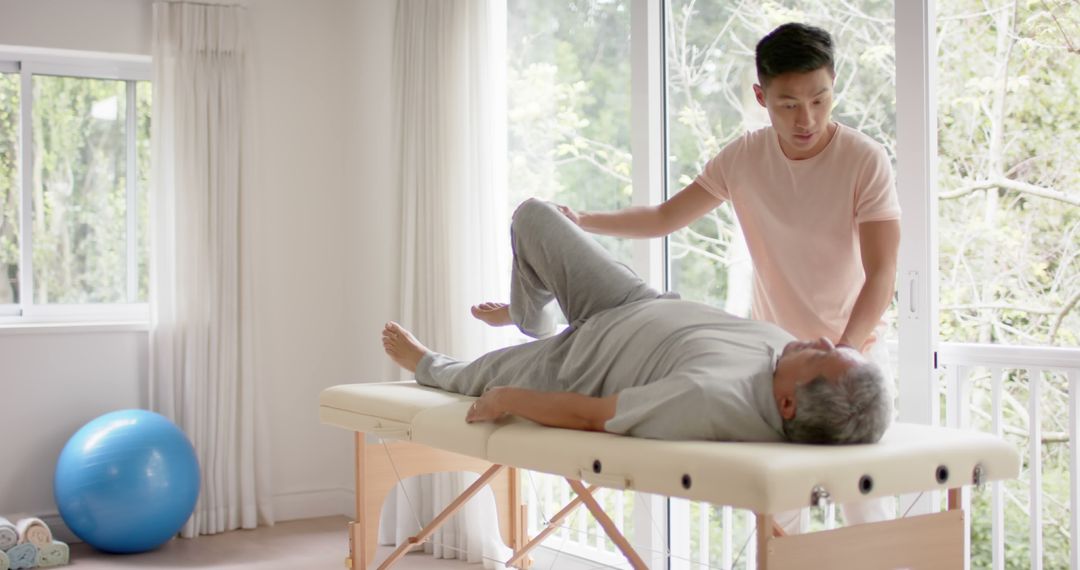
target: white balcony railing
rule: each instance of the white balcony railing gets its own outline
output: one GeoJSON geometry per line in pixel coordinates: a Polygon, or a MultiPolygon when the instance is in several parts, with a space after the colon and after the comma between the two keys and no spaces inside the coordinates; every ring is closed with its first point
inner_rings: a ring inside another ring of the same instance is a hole
{"type": "Polygon", "coordinates": [[[1012,568],[1063,568],[1080,569],[1078,510],[1080,466],[1075,445],[1080,397],[1080,349],[960,344],[944,344],[939,351],[943,414],[936,414],[946,425],[991,432],[1014,443],[1024,456],[1019,480],[992,483],[987,490],[965,493],[964,501],[971,514],[971,568],[1012,568]]]}
{"type": "MultiPolygon", "coordinates": [[[[580,507],[562,522],[557,530],[544,542],[544,546],[563,553],[595,562],[603,566],[619,568],[627,567],[625,558],[608,538],[603,530],[584,507],[580,507]]],[[[528,504],[528,534],[535,537],[547,524],[549,519],[565,505],[571,501],[573,492],[561,477],[525,471],[522,477],[523,496],[528,504]]],[[[634,542],[632,510],[635,496],[634,492],[605,489],[599,489],[595,494],[596,499],[604,508],[620,532],[634,542]]]]}
{"type": "MultiPolygon", "coordinates": [[[[943,343],[939,350],[939,396],[937,414],[942,425],[987,431],[1012,441],[1024,455],[1020,479],[996,483],[964,494],[964,504],[970,513],[970,568],[1001,570],[1008,568],[1068,568],[1080,570],[1080,459],[1075,445],[1080,414],[1080,349],[943,343]]],[[[652,515],[632,517],[636,496],[630,492],[602,490],[596,494],[622,532],[634,541],[633,524],[665,525],[670,531],[670,549],[665,552],[672,570],[725,569],[755,569],[754,514],[746,511],[676,499],[670,500],[670,526],[652,515]]],[[[605,567],[626,568],[625,560],[584,509],[579,509],[545,544],[552,549],[589,559],[605,567]]],[[[525,497],[530,503],[530,534],[538,533],[549,517],[571,498],[563,479],[529,472],[524,478],[525,497]]],[[[811,510],[810,530],[833,528],[837,520],[832,505],[825,511],[811,510]]],[[[943,508],[944,497],[937,497],[938,508],[943,508]]]]}

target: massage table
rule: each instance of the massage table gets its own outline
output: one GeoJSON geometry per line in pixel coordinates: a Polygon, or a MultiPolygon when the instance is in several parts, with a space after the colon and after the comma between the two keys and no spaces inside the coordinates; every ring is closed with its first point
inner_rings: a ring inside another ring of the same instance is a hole
{"type": "Polygon", "coordinates": [[[320,394],[320,422],[355,432],[356,521],[349,523],[349,551],[346,567],[363,570],[374,568],[378,521],[384,499],[401,479],[420,474],[449,471],[472,471],[481,476],[423,529],[384,560],[377,568],[389,568],[413,547],[419,545],[484,485],[489,485],[495,494],[501,538],[515,552],[506,565],[526,569],[532,561],[527,555],[573,509],[584,504],[635,570],[648,568],[591,494],[599,487],[632,490],[751,510],[756,514],[757,567],[762,570],[802,568],[872,568],[955,569],[964,567],[966,529],[960,491],[965,486],[1018,477],[1020,465],[1019,453],[1002,439],[983,433],[903,423],[894,424],[878,444],[842,446],[693,441],[673,442],[546,427],[517,417],[495,422],[468,424],[464,419],[472,398],[407,382],[338,385],[320,394]],[[772,515],[797,508],[937,490],[948,492],[948,509],[938,512],[799,535],[784,535],[772,515]],[[536,537],[528,538],[517,469],[525,469],[563,476],[577,495],[536,537]]]}

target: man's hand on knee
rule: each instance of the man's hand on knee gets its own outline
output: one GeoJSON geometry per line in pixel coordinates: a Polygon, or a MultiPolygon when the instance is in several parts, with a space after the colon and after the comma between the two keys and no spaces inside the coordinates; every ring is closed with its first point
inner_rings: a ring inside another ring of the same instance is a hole
{"type": "Polygon", "coordinates": [[[566,206],[558,204],[554,204],[557,210],[569,219],[576,225],[580,225],[580,217],[578,213],[572,209],[566,206]]]}

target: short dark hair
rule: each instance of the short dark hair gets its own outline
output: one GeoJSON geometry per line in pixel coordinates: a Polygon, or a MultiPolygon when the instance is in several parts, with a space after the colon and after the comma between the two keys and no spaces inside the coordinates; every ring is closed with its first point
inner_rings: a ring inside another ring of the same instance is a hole
{"type": "Polygon", "coordinates": [[[789,72],[806,73],[826,67],[831,74],[835,74],[832,38],[829,33],[820,28],[799,23],[786,23],[776,28],[757,43],[755,52],[757,73],[760,84],[764,87],[769,81],[778,76],[789,72]]]}

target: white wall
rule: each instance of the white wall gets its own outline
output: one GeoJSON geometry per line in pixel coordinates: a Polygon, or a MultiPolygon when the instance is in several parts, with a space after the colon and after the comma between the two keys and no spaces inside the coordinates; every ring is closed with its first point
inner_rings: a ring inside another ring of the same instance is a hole
{"type": "Polygon", "coordinates": [[[45,328],[34,331],[0,330],[0,386],[3,390],[0,400],[0,431],[4,441],[0,455],[0,514],[27,513],[50,516],[57,512],[52,494],[52,477],[57,458],[66,441],[81,425],[102,414],[119,409],[144,407],[147,400],[145,379],[147,366],[146,333],[127,330],[87,332],[70,329],[45,328]]]}
{"type": "Polygon", "coordinates": [[[394,117],[393,33],[397,0],[364,0],[353,5],[351,18],[355,32],[351,35],[348,50],[352,55],[344,66],[355,71],[349,74],[349,91],[356,96],[350,108],[355,112],[347,129],[349,150],[349,177],[355,186],[347,198],[352,218],[346,221],[350,240],[349,311],[358,330],[350,369],[359,381],[397,380],[400,370],[381,351],[381,330],[388,319],[400,319],[400,195],[398,183],[399,158],[394,117]]]}
{"type": "Polygon", "coordinates": [[[0,44],[26,46],[149,55],[151,51],[151,19],[152,1],[145,0],[0,0],[0,44]]]}
{"type": "MultiPolygon", "coordinates": [[[[347,207],[350,217],[346,222],[349,244],[346,307],[351,317],[351,347],[349,368],[353,381],[367,382],[399,379],[401,370],[382,353],[381,332],[386,321],[400,318],[401,265],[399,163],[394,112],[393,36],[397,0],[365,0],[353,4],[350,19],[356,32],[350,35],[345,68],[354,70],[349,75],[349,92],[356,96],[350,107],[354,112],[347,127],[350,169],[348,175],[355,187],[347,194],[347,207]]],[[[351,435],[344,432],[333,436],[345,439],[346,452],[334,450],[338,458],[348,458],[349,463],[335,467],[334,472],[352,500],[354,480],[351,435]]],[[[354,517],[355,509],[349,504],[348,514],[354,517]]]]}
{"type": "MultiPolygon", "coordinates": [[[[386,378],[394,370],[381,353],[378,334],[383,322],[395,316],[398,300],[398,204],[392,136],[392,40],[395,0],[249,0],[259,124],[251,134],[257,153],[258,185],[249,203],[255,214],[256,357],[267,412],[273,457],[272,477],[278,520],[352,512],[350,436],[342,430],[321,426],[317,420],[317,395],[325,387],[339,383],[386,378]]],[[[51,481],[56,456],[69,435],[81,424],[108,410],[146,405],[147,335],[146,331],[70,332],[50,334],[0,331],[1,433],[17,442],[0,461],[0,513],[25,512],[47,516],[55,514],[51,481]]],[[[0,44],[144,54],[150,53],[151,10],[149,0],[0,0],[0,44]]]]}
{"type": "Polygon", "coordinates": [[[398,268],[396,250],[397,191],[389,183],[394,162],[387,153],[390,73],[394,1],[329,0],[310,4],[284,0],[259,0],[252,7],[254,43],[259,59],[261,164],[263,196],[257,202],[257,281],[263,294],[257,297],[262,367],[269,389],[275,459],[274,477],[280,515],[287,517],[316,515],[330,504],[351,498],[352,468],[349,433],[317,423],[317,393],[334,384],[384,377],[385,361],[377,334],[397,303],[398,268]]]}

